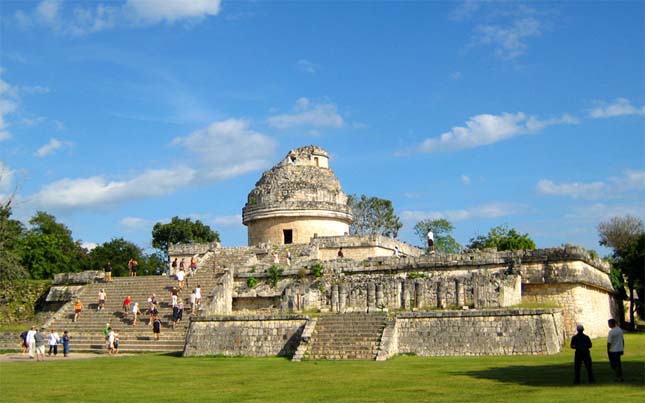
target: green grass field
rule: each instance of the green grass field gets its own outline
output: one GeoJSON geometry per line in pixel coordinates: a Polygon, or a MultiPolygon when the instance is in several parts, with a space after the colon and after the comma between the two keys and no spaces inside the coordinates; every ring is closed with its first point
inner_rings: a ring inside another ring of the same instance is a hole
{"type": "Polygon", "coordinates": [[[415,402],[419,401],[460,402],[561,402],[565,401],[588,402],[645,402],[645,335],[626,335],[626,353],[623,357],[625,384],[614,383],[605,354],[605,339],[595,339],[592,351],[594,371],[599,384],[573,386],[573,352],[568,349],[561,354],[550,356],[476,357],[425,358],[410,356],[400,356],[385,362],[321,361],[307,361],[295,363],[279,358],[254,359],[250,358],[186,358],[157,354],[77,360],[42,362],[29,361],[0,363],[0,402],[84,402],[89,401],[122,402],[217,402],[415,402]]]}

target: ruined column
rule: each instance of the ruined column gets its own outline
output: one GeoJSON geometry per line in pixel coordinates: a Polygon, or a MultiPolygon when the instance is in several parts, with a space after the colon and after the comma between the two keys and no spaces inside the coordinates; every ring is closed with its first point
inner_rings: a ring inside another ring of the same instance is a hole
{"type": "Polygon", "coordinates": [[[367,284],[367,303],[368,311],[373,310],[375,307],[375,299],[376,301],[375,294],[375,284],[371,282],[367,284]]]}
{"type": "Polygon", "coordinates": [[[331,299],[331,311],[334,312],[338,312],[339,291],[339,289],[338,285],[334,285],[332,286],[331,299]]]}
{"type": "Polygon", "coordinates": [[[441,309],[445,308],[445,292],[444,288],[445,288],[442,283],[442,281],[438,281],[436,285],[436,297],[437,299],[436,304],[437,308],[441,309]]]}
{"type": "Polygon", "coordinates": [[[384,305],[384,297],[383,286],[381,283],[377,283],[379,284],[376,284],[376,306],[379,307],[383,307],[384,305]]]}
{"type": "Polygon", "coordinates": [[[463,281],[458,279],[456,280],[455,281],[455,294],[456,304],[458,307],[462,307],[466,305],[465,301],[464,288],[463,281]]]}
{"type": "Polygon", "coordinates": [[[347,289],[345,284],[341,284],[339,287],[339,312],[345,312],[346,308],[347,293],[347,289]]]}
{"type": "Polygon", "coordinates": [[[410,284],[410,283],[406,281],[403,284],[403,306],[405,310],[410,310],[411,306],[410,284]]]}
{"type": "Polygon", "coordinates": [[[422,282],[418,282],[416,283],[415,284],[415,307],[418,308],[422,308],[425,303],[424,298],[424,283],[422,282]]]}

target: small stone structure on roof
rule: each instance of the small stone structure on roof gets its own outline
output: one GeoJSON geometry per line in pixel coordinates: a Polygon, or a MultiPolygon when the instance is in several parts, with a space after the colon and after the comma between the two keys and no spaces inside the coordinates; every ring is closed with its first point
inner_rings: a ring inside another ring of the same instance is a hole
{"type": "Polygon", "coordinates": [[[314,236],[337,236],[347,234],[353,217],[347,203],[347,197],[334,173],[329,167],[329,154],[320,147],[311,145],[291,150],[283,160],[262,175],[255,188],[249,193],[247,202],[243,209],[243,224],[248,226],[248,245],[267,243],[276,245],[308,243],[314,236]]]}

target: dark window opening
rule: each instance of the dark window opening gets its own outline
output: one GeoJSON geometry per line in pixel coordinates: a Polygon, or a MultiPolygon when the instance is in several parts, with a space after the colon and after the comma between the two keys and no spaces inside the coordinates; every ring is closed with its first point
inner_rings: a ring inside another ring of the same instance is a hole
{"type": "Polygon", "coordinates": [[[292,244],[293,242],[293,233],[291,229],[285,229],[284,231],[283,229],[284,240],[284,244],[292,244]]]}

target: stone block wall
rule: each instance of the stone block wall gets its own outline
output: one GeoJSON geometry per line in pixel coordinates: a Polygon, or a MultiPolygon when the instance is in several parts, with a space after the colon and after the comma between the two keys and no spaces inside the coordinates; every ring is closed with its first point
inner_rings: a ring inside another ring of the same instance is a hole
{"type": "Polygon", "coordinates": [[[0,350],[11,351],[21,351],[21,343],[20,334],[23,332],[0,332],[0,350]]]}
{"type": "Polygon", "coordinates": [[[585,328],[585,333],[593,338],[606,336],[608,331],[607,320],[616,314],[615,306],[612,295],[604,290],[582,284],[568,283],[549,283],[545,284],[523,284],[522,301],[526,303],[552,303],[563,309],[564,333],[568,337],[576,333],[576,324],[582,324],[585,328]]]}
{"type": "Polygon", "coordinates": [[[188,332],[183,356],[219,355],[232,356],[246,356],[257,357],[280,356],[292,357],[297,349],[302,331],[308,319],[306,316],[253,316],[245,317],[228,316],[224,317],[214,317],[192,318],[188,332]]]}
{"type": "Polygon", "coordinates": [[[507,310],[445,311],[441,312],[405,313],[397,314],[394,336],[396,340],[396,353],[412,353],[422,356],[458,356],[554,354],[560,352],[564,341],[561,309],[534,310],[516,310],[507,310]]]}

